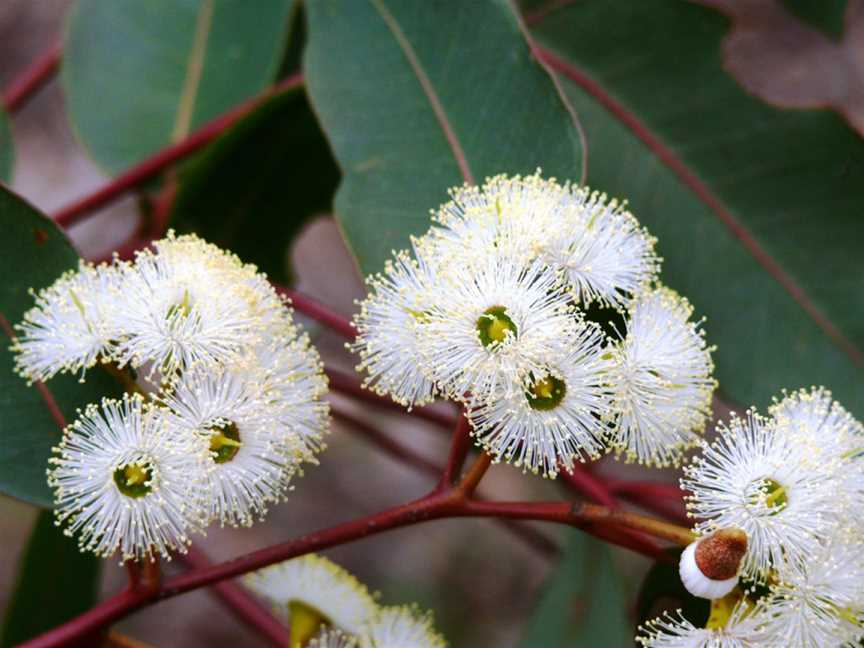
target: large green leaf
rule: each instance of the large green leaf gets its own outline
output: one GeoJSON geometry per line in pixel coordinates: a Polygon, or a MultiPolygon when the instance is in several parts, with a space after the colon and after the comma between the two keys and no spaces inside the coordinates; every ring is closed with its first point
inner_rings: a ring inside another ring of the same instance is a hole
{"type": "Polygon", "coordinates": [[[7,115],[1,106],[0,108],[0,181],[8,182],[11,178],[13,159],[13,145],[7,115]]]}
{"type": "Polygon", "coordinates": [[[173,141],[183,138],[189,131],[262,90],[272,80],[278,68],[288,27],[288,16],[292,0],[151,0],[140,2],[133,0],[80,0],[69,16],[64,47],[62,76],[67,105],[75,131],[96,161],[111,172],[120,171],[173,141]]]}
{"type": "Polygon", "coordinates": [[[409,235],[423,232],[429,225],[429,210],[446,201],[448,187],[502,172],[531,173],[540,165],[546,174],[579,179],[581,172],[581,149],[575,125],[548,73],[534,60],[510,4],[504,0],[473,0],[469,2],[418,2],[414,0],[312,0],[306,4],[309,29],[305,63],[308,91],[345,176],[335,200],[336,214],[363,273],[380,271],[391,250],[406,247],[409,235]]]}
{"type": "Polygon", "coordinates": [[[230,130],[196,160],[186,167],[180,177],[180,187],[172,212],[179,229],[194,230],[209,240],[236,253],[246,261],[255,263],[272,278],[281,283],[288,283],[290,276],[287,259],[289,244],[310,215],[331,211],[331,202],[339,176],[339,171],[304,94],[299,89],[286,92],[270,99],[230,130]]]}
{"type": "Polygon", "coordinates": [[[51,380],[43,391],[27,382],[13,372],[14,360],[9,348],[8,325],[14,325],[34,302],[27,289],[38,289],[50,285],[64,271],[77,266],[78,256],[63,234],[53,223],[11,192],[0,187],[0,304],[0,321],[4,326],[0,332],[5,340],[0,346],[0,442],[0,492],[13,496],[40,506],[50,507],[52,498],[46,482],[45,474],[51,449],[61,439],[61,428],[50,412],[45,397],[53,398],[65,418],[74,416],[76,409],[107,395],[115,395],[118,390],[117,384],[104,372],[96,370],[88,371],[86,383],[80,384],[77,376],[60,376],[51,380]]]}
{"type": "Polygon", "coordinates": [[[598,0],[560,4],[545,14],[528,14],[538,41],[558,60],[551,59],[587,132],[589,156],[588,182],[597,188],[628,198],[635,213],[659,239],[659,250],[665,260],[663,279],[692,299],[699,313],[707,314],[708,339],[719,346],[715,356],[721,389],[737,401],[763,406],[782,389],[824,383],[850,408],[864,415],[864,389],[861,348],[864,343],[864,255],[860,254],[864,233],[861,204],[864,193],[864,142],[839,115],[827,110],[783,110],[766,104],[747,93],[723,68],[721,42],[731,26],[722,15],[703,7],[674,0],[635,0],[611,3],[598,0]]]}
{"type": "Polygon", "coordinates": [[[625,648],[633,645],[633,625],[627,616],[627,601],[623,585],[612,562],[610,546],[578,531],[570,530],[567,549],[560,562],[552,569],[524,634],[520,648],[625,648]]]}
{"type": "Polygon", "coordinates": [[[97,599],[101,563],[94,555],[80,552],[74,540],[65,536],[59,528],[54,526],[51,511],[42,511],[38,517],[18,570],[17,584],[7,609],[0,644],[0,648],[11,647],[65,622],[89,609],[97,599]]]}

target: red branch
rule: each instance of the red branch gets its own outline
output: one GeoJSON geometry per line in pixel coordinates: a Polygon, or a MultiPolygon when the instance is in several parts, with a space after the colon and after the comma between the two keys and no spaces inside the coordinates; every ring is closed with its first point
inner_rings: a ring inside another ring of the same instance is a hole
{"type": "Polygon", "coordinates": [[[52,77],[58,68],[61,55],[61,44],[58,42],[32,62],[25,70],[8,85],[2,95],[2,104],[6,111],[10,113],[18,109],[41,87],[52,77]]]}
{"type": "Polygon", "coordinates": [[[471,447],[471,429],[469,419],[461,412],[453,433],[451,445],[446,465],[443,471],[437,489],[439,493],[448,489],[459,480],[463,464],[471,447]]]}
{"type": "MultiPolygon", "coordinates": [[[[211,586],[210,591],[231,609],[237,617],[257,632],[261,636],[275,646],[282,647],[287,646],[289,632],[287,628],[275,618],[242,587],[231,581],[222,581],[211,586]]],[[[179,556],[180,560],[189,567],[195,569],[203,569],[208,567],[212,564],[204,553],[192,546],[187,553],[179,556]]]]}
{"type": "Polygon", "coordinates": [[[262,95],[246,102],[209,122],[180,142],[164,149],[115,178],[94,192],[80,199],[57,212],[54,216],[54,220],[63,227],[68,227],[78,222],[85,216],[113,201],[132,188],[153,177],[175,162],[199,150],[267,99],[281,92],[301,86],[303,80],[302,75],[296,74],[275,85],[262,95]]]}
{"type": "MultiPolygon", "coordinates": [[[[376,428],[344,412],[334,406],[331,411],[334,419],[343,421],[351,426],[352,433],[358,433],[396,460],[412,467],[435,478],[442,474],[443,468],[415,452],[409,447],[399,443],[376,428]]],[[[493,522],[507,529],[511,534],[542,555],[548,558],[552,558],[558,555],[560,550],[556,543],[543,534],[533,528],[512,520],[494,519],[493,522]]],[[[479,500],[485,498],[478,495],[479,500]]]]}
{"type": "Polygon", "coordinates": [[[297,311],[309,317],[330,328],[340,335],[352,342],[357,336],[357,330],[348,318],[337,313],[332,309],[313,298],[305,294],[277,284],[273,284],[275,289],[281,294],[288,297],[297,311]]]}
{"type": "MultiPolygon", "coordinates": [[[[537,520],[570,525],[592,533],[593,527],[624,527],[650,533],[684,546],[692,541],[693,535],[686,529],[633,514],[587,503],[545,502],[485,502],[467,498],[457,487],[444,492],[435,491],[417,500],[276,545],[218,564],[193,570],[165,581],[155,593],[128,590],[107,600],[80,616],[23,644],[20,648],[49,648],[74,645],[79,639],[124,617],[142,607],[192,590],[211,585],[292,558],[372,536],[392,529],[443,518],[466,517],[491,517],[518,520],[537,520]]],[[[637,549],[633,542],[613,541],[632,549],[637,549]]]]}

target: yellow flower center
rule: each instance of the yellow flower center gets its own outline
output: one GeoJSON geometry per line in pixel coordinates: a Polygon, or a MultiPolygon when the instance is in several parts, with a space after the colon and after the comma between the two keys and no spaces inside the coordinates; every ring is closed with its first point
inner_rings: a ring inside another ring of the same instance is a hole
{"type": "Polygon", "coordinates": [[[233,422],[229,422],[224,426],[211,428],[212,433],[210,437],[210,443],[209,447],[214,463],[225,463],[232,460],[242,446],[238,428],[233,422]]]}
{"type": "Polygon", "coordinates": [[[544,378],[536,382],[526,390],[525,395],[531,408],[538,410],[544,411],[553,409],[559,405],[566,394],[566,384],[563,380],[551,375],[549,375],[544,378]]]}
{"type": "Polygon", "coordinates": [[[300,601],[293,600],[288,603],[290,619],[290,648],[303,648],[313,638],[317,635],[323,625],[329,625],[329,621],[326,616],[316,609],[300,601]]]}
{"type": "Polygon", "coordinates": [[[134,498],[143,497],[151,492],[152,468],[148,465],[140,463],[133,463],[116,469],[113,475],[114,482],[120,492],[124,495],[134,498]]]}
{"type": "Polygon", "coordinates": [[[506,308],[502,306],[494,306],[489,308],[477,319],[476,326],[482,344],[487,348],[496,347],[507,340],[511,335],[514,339],[518,333],[517,327],[507,313],[506,308]]]}

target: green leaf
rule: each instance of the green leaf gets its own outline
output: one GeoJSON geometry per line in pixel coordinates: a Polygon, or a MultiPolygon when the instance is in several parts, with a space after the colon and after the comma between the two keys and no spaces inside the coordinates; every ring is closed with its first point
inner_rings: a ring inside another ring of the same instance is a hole
{"type": "Polygon", "coordinates": [[[0,644],[0,648],[11,647],[65,622],[89,609],[97,600],[101,562],[96,557],[80,552],[74,540],[63,535],[62,531],[53,524],[51,511],[43,511],[39,515],[19,566],[17,584],[7,609],[0,644]]]}
{"type": "Polygon", "coordinates": [[[290,279],[287,257],[290,242],[310,216],[331,211],[331,202],[340,173],[303,92],[295,89],[273,97],[237,124],[184,169],[172,214],[179,229],[196,231],[207,239],[238,254],[245,261],[254,262],[278,283],[288,283],[290,279]]]}
{"type": "Polygon", "coordinates": [[[537,606],[528,623],[520,648],[586,648],[598,646],[605,648],[625,648],[633,645],[632,623],[626,615],[627,601],[623,586],[612,560],[609,546],[581,532],[570,530],[566,550],[559,563],[550,570],[550,576],[545,584],[537,606]]]}
{"type": "Polygon", "coordinates": [[[363,273],[380,272],[392,249],[408,247],[409,235],[423,233],[429,226],[429,210],[448,200],[447,189],[470,177],[478,181],[498,173],[532,173],[539,165],[547,175],[579,179],[581,171],[581,148],[573,120],[548,74],[533,58],[516,17],[506,0],[474,0],[460,3],[418,2],[411,0],[312,0],[306,4],[309,32],[305,60],[306,79],[312,101],[345,176],[335,200],[336,214],[363,273]]]}
{"type": "MultiPolygon", "coordinates": [[[[20,321],[23,315],[35,302],[28,292],[29,288],[40,289],[51,284],[65,271],[77,266],[78,256],[64,235],[52,222],[11,192],[0,187],[0,278],[0,322],[4,341],[0,345],[0,439],[0,491],[39,506],[50,507],[52,499],[45,474],[52,448],[61,439],[61,428],[50,412],[42,391],[14,373],[14,360],[10,348],[9,327],[20,321]]],[[[75,415],[75,409],[99,400],[103,395],[117,395],[119,386],[104,371],[90,370],[85,384],[79,383],[77,376],[58,376],[45,386],[67,421],[75,415]]]]}
{"type": "Polygon", "coordinates": [[[587,132],[589,156],[588,183],[597,188],[628,199],[635,214],[659,238],[658,250],[665,259],[662,280],[692,299],[698,313],[707,315],[707,339],[718,347],[715,357],[721,389],[739,403],[764,406],[783,389],[824,383],[844,405],[864,415],[864,387],[861,350],[864,345],[864,309],[861,202],[864,195],[864,142],[837,113],[826,110],[786,110],[768,105],[750,94],[724,70],[722,42],[731,25],[722,15],[703,7],[674,0],[636,0],[612,3],[587,0],[527,17],[541,46],[558,58],[553,63],[587,132]]]}
{"type": "Polygon", "coordinates": [[[192,130],[265,88],[272,80],[280,63],[292,0],[260,0],[252,3],[241,0],[111,0],[80,0],[69,16],[64,45],[62,78],[69,114],[78,137],[98,163],[111,172],[121,171],[163,147],[186,136],[192,130]]]}
{"type": "Polygon", "coordinates": [[[11,178],[13,161],[13,145],[9,125],[8,118],[2,107],[0,107],[0,181],[9,182],[11,178]]]}

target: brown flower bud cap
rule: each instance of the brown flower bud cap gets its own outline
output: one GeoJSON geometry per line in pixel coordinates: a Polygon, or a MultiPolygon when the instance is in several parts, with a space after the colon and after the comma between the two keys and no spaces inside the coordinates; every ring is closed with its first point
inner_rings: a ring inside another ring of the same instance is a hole
{"type": "Polygon", "coordinates": [[[695,560],[699,569],[707,578],[720,581],[732,578],[737,575],[741,562],[747,550],[748,544],[747,536],[741,529],[733,528],[727,528],[699,541],[695,550],[695,560]]]}

